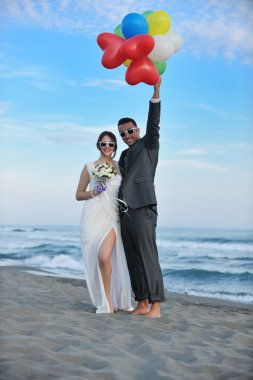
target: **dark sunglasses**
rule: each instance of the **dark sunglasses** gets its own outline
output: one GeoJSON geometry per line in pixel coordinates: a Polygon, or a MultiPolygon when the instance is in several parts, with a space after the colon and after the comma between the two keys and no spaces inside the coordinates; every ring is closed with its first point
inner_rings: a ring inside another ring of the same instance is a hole
{"type": "Polygon", "coordinates": [[[129,135],[133,134],[134,131],[138,129],[138,127],[134,127],[136,128],[131,128],[123,132],[120,132],[120,135],[122,138],[126,136],[126,134],[130,134],[129,135]]]}
{"type": "Polygon", "coordinates": [[[100,147],[107,147],[114,148],[116,144],[115,142],[108,142],[100,141],[99,143],[100,147]]]}

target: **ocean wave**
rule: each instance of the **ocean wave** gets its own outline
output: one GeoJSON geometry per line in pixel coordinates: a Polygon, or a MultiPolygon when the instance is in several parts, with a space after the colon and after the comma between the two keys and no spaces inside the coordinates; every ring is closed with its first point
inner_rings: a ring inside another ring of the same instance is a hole
{"type": "Polygon", "coordinates": [[[23,260],[32,256],[24,253],[12,253],[10,254],[1,254],[0,257],[0,262],[2,262],[9,259],[19,261],[19,260],[23,260]]]}
{"type": "MultiPolygon", "coordinates": [[[[253,236],[249,230],[231,231],[227,230],[179,229],[157,229],[157,242],[160,262],[166,289],[177,292],[209,297],[229,299],[248,303],[252,303],[253,293],[253,236]]],[[[54,226],[39,226],[16,225],[0,227],[0,265],[23,265],[53,273],[65,277],[84,277],[84,272],[82,254],[78,227],[54,226]]]]}
{"type": "Polygon", "coordinates": [[[45,228],[33,227],[15,227],[5,226],[1,226],[1,229],[7,232],[30,232],[43,231],[47,230],[45,228]]]}
{"type": "Polygon", "coordinates": [[[225,251],[231,251],[246,252],[253,253],[253,244],[245,243],[245,244],[241,242],[235,243],[226,243],[220,244],[216,242],[206,242],[202,241],[202,242],[187,240],[189,241],[180,241],[160,240],[158,238],[157,243],[158,248],[176,249],[180,249],[180,250],[184,249],[189,251],[199,249],[206,250],[206,249],[210,250],[225,251]]]}
{"type": "Polygon", "coordinates": [[[232,243],[233,244],[241,244],[239,243],[247,244],[253,244],[253,238],[243,236],[245,237],[241,238],[237,238],[213,237],[195,238],[194,237],[194,241],[202,243],[215,243],[223,245],[232,243]]]}
{"type": "Polygon", "coordinates": [[[64,247],[64,250],[66,253],[73,250],[78,248],[79,250],[79,246],[71,245],[62,245],[64,246],[58,245],[45,243],[41,243],[41,244],[30,245],[28,248],[28,250],[35,250],[33,251],[40,250],[45,250],[49,252],[51,251],[60,250],[64,247]]]}
{"type": "Polygon", "coordinates": [[[80,244],[80,238],[78,234],[78,237],[73,237],[67,236],[65,237],[58,235],[51,236],[49,235],[43,238],[44,241],[51,241],[64,242],[68,241],[72,242],[76,242],[76,243],[80,244]]]}
{"type": "Polygon", "coordinates": [[[224,291],[218,292],[220,291],[213,292],[209,292],[201,290],[190,290],[186,292],[184,292],[184,294],[196,296],[201,297],[205,297],[217,299],[233,301],[234,302],[239,302],[243,303],[252,304],[253,302],[253,295],[251,294],[246,293],[242,292],[241,293],[223,292],[224,291]]]}
{"type": "Polygon", "coordinates": [[[191,253],[179,253],[175,255],[171,255],[166,253],[159,252],[159,256],[161,260],[165,263],[169,264],[170,263],[175,262],[179,263],[183,265],[189,264],[196,265],[194,264],[212,265],[216,265],[220,266],[224,265],[227,267],[235,266],[240,267],[249,267],[251,270],[253,263],[253,259],[252,255],[239,257],[233,255],[229,256],[215,255],[209,254],[211,255],[198,255],[191,253]]]}
{"type": "Polygon", "coordinates": [[[222,280],[224,281],[229,279],[234,280],[236,279],[242,282],[247,281],[253,282],[253,273],[248,272],[239,273],[235,273],[216,271],[211,271],[200,269],[182,269],[178,270],[174,269],[163,269],[162,272],[164,278],[168,277],[171,278],[173,277],[182,278],[185,280],[193,279],[197,281],[208,280],[214,282],[218,280],[222,280]]]}
{"type": "Polygon", "coordinates": [[[30,266],[38,266],[41,268],[51,268],[49,269],[58,268],[69,269],[74,270],[78,270],[82,269],[82,262],[75,259],[67,255],[62,254],[52,257],[54,258],[50,258],[44,255],[35,256],[24,260],[24,263],[30,266]]]}
{"type": "Polygon", "coordinates": [[[32,241],[24,241],[20,242],[10,243],[8,247],[4,246],[0,247],[0,259],[5,255],[13,255],[15,254],[24,255],[28,254],[29,255],[40,253],[42,252],[49,255],[60,254],[60,253],[72,255],[76,253],[79,254],[81,249],[79,245],[58,245],[45,243],[41,243],[32,241]]]}

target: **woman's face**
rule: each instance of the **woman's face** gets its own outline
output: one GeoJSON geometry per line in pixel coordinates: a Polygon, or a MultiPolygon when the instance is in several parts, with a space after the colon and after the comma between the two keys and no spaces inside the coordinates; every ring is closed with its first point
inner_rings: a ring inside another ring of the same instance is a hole
{"type": "Polygon", "coordinates": [[[99,141],[100,149],[101,153],[106,157],[111,157],[111,156],[115,150],[115,142],[107,135],[106,135],[99,141]]]}

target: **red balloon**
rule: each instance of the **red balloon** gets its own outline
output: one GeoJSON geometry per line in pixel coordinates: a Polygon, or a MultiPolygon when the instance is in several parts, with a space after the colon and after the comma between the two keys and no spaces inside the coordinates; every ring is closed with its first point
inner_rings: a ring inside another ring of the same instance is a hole
{"type": "Polygon", "coordinates": [[[159,73],[155,66],[147,56],[154,49],[155,41],[153,37],[145,34],[133,36],[127,40],[117,35],[110,33],[101,33],[97,38],[97,42],[98,44],[104,52],[102,59],[102,65],[109,69],[113,69],[119,66],[128,59],[132,60],[126,72],[125,78],[127,83],[131,85],[135,85],[141,82],[143,82],[149,85],[155,85],[159,80],[159,73]]]}
{"type": "Polygon", "coordinates": [[[120,50],[128,59],[134,60],[148,55],[153,49],[155,45],[155,41],[153,37],[149,35],[141,34],[142,35],[137,35],[132,37],[125,41],[120,50]]]}
{"type": "Polygon", "coordinates": [[[126,72],[125,78],[127,83],[130,85],[135,85],[141,82],[143,82],[149,85],[155,85],[159,80],[159,74],[156,68],[149,58],[145,57],[143,57],[136,60],[133,60],[129,66],[126,72]]]}
{"type": "Polygon", "coordinates": [[[97,40],[97,42],[100,47],[104,52],[103,56],[102,57],[102,65],[108,69],[113,69],[119,66],[124,62],[125,62],[126,58],[123,54],[120,49],[122,45],[125,41],[125,39],[121,37],[114,34],[105,32],[98,35],[97,40]]]}

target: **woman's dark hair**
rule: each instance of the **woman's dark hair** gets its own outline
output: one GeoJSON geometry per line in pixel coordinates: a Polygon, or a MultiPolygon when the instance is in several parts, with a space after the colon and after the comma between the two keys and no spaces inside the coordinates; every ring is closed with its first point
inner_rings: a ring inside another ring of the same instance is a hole
{"type": "Polygon", "coordinates": [[[96,147],[97,145],[98,150],[102,150],[100,148],[99,142],[102,141],[102,140],[104,136],[108,136],[111,140],[111,141],[115,142],[114,152],[112,156],[112,158],[114,158],[116,154],[117,148],[117,139],[116,137],[112,132],[108,131],[103,131],[99,136],[97,140],[96,147]]]}

